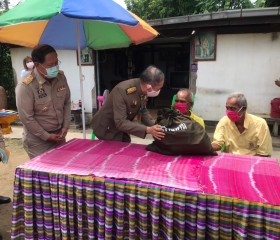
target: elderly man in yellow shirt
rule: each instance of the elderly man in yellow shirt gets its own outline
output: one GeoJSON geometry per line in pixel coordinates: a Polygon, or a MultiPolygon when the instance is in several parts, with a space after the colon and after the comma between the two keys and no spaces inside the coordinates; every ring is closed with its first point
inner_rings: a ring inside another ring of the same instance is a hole
{"type": "Polygon", "coordinates": [[[247,101],[243,93],[232,93],[228,98],[226,102],[226,112],[227,116],[224,116],[219,122],[215,130],[213,139],[212,146],[214,150],[219,151],[223,146],[225,147],[224,152],[236,154],[265,156],[264,157],[270,156],[272,153],[272,141],[269,129],[265,120],[261,118],[246,112],[247,108],[247,101]]]}
{"type": "Polygon", "coordinates": [[[181,89],[177,92],[176,97],[174,104],[174,109],[176,109],[180,111],[183,114],[188,116],[200,124],[204,129],[205,127],[205,125],[204,120],[196,115],[190,110],[193,106],[193,94],[189,89],[185,88],[184,88],[182,89],[181,89]]]}

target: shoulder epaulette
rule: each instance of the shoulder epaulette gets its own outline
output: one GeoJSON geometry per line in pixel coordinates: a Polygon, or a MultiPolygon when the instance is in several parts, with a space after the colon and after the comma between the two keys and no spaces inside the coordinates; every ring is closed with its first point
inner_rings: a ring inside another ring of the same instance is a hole
{"type": "Polygon", "coordinates": [[[131,87],[127,89],[126,90],[127,95],[132,93],[136,92],[137,88],[136,90],[136,87],[131,87]]]}
{"type": "Polygon", "coordinates": [[[27,85],[29,85],[33,80],[33,75],[31,74],[22,79],[22,82],[27,85]]]}

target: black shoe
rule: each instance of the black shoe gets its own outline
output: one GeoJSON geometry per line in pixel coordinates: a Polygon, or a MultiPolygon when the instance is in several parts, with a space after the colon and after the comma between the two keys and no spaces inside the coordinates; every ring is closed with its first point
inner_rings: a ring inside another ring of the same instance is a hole
{"type": "Polygon", "coordinates": [[[4,204],[9,203],[11,202],[11,198],[2,196],[0,196],[0,204],[4,204]]]}

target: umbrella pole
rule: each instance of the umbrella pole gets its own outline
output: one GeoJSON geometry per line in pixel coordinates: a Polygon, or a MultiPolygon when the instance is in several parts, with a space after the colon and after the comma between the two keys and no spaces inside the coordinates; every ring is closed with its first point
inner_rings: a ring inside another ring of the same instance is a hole
{"type": "Polygon", "coordinates": [[[83,134],[83,138],[86,139],[85,121],[85,117],[84,100],[84,96],[83,85],[84,77],[82,73],[81,62],[81,57],[80,59],[81,54],[80,37],[80,30],[79,19],[76,19],[77,38],[78,54],[79,73],[80,80],[80,84],[81,100],[82,116],[83,134]]]}
{"type": "Polygon", "coordinates": [[[96,73],[97,77],[97,91],[98,89],[97,93],[99,97],[100,94],[100,80],[99,65],[99,53],[97,49],[96,51],[96,71],[97,75],[96,73]]]}

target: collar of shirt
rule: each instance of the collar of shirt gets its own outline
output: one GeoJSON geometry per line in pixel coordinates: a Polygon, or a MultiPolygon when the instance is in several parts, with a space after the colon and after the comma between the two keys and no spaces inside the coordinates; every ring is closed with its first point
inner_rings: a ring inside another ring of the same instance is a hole
{"type": "Polygon", "coordinates": [[[41,76],[41,75],[37,69],[36,67],[34,70],[34,76],[38,82],[39,83],[41,83],[43,85],[47,80],[41,76]]]}
{"type": "MultiPolygon", "coordinates": [[[[247,129],[248,129],[250,120],[249,120],[247,112],[243,113],[245,114],[244,124],[244,128],[247,129]]],[[[235,132],[236,130],[239,134],[243,134],[241,133],[240,133],[235,123],[228,118],[229,124],[231,127],[231,128],[235,129],[235,132]]]]}
{"type": "Polygon", "coordinates": [[[243,113],[245,114],[244,124],[244,128],[247,129],[248,129],[249,125],[249,120],[247,112],[243,113]]]}
{"type": "Polygon", "coordinates": [[[135,79],[135,83],[138,95],[140,96],[145,95],[142,91],[140,83],[140,78],[136,78],[138,79],[135,79]]]}

